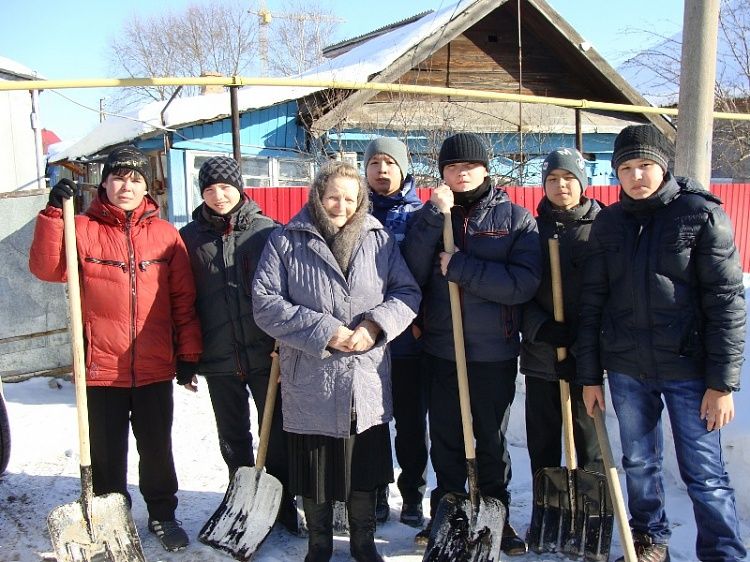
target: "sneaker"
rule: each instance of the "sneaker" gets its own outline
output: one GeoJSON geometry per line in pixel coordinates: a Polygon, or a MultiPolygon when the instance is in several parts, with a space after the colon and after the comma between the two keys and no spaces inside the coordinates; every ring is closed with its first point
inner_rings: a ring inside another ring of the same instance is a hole
{"type": "Polygon", "coordinates": [[[164,549],[171,552],[178,551],[186,548],[189,543],[189,539],[186,533],[181,527],[181,522],[175,519],[159,521],[149,518],[148,527],[151,532],[157,535],[164,549]]]}
{"type": "MultiPolygon", "coordinates": [[[[670,562],[670,558],[667,545],[653,542],[652,538],[647,534],[635,532],[633,535],[634,547],[637,558],[637,562],[670,562]]],[[[616,562],[625,562],[624,556],[617,559],[616,562]]]]}
{"type": "Polygon", "coordinates": [[[375,515],[377,523],[384,523],[388,521],[390,513],[390,508],[388,502],[388,487],[386,486],[376,489],[376,500],[375,515]]]}
{"type": "Polygon", "coordinates": [[[518,556],[526,554],[527,550],[527,543],[522,539],[520,537],[512,526],[507,521],[503,528],[500,548],[507,556],[518,556]]]}
{"type": "Polygon", "coordinates": [[[426,547],[430,537],[432,529],[431,522],[423,529],[417,533],[414,540],[417,546],[426,547]]]}
{"type": "Polygon", "coordinates": [[[400,518],[401,522],[412,527],[421,527],[424,521],[422,503],[403,503],[400,518]]]}

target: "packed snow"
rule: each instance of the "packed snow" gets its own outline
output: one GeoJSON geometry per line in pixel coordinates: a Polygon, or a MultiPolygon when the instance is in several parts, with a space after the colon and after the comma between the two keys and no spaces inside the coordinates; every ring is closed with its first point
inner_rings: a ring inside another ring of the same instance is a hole
{"type": "MultiPolygon", "coordinates": [[[[57,506],[77,501],[80,493],[78,444],[74,386],[63,379],[36,378],[20,383],[5,383],[4,390],[11,430],[11,457],[6,473],[0,477],[0,562],[22,562],[55,561],[45,521],[48,513],[57,506]]],[[[133,502],[132,512],[147,560],[151,562],[216,562],[232,560],[228,556],[198,542],[198,532],[220,503],[228,483],[228,473],[219,452],[214,420],[207,389],[203,382],[197,395],[175,387],[173,447],[180,485],[178,515],[192,542],[186,550],[176,553],[166,553],[148,529],[145,506],[137,488],[137,452],[131,436],[128,480],[133,502]]],[[[722,433],[726,463],[735,489],[745,544],[750,547],[750,417],[750,398],[747,390],[735,394],[736,418],[722,433]]],[[[532,484],[525,442],[523,377],[519,375],[508,431],[513,470],[510,521],[524,535],[530,521],[532,504],[532,484]]],[[[690,502],[678,474],[673,451],[667,445],[666,456],[667,508],[673,530],[670,551],[673,562],[694,561],[695,526],[690,502]]],[[[391,518],[387,523],[378,526],[376,537],[377,546],[387,561],[416,562],[422,558],[413,541],[415,529],[398,522],[401,502],[397,487],[390,485],[391,518]]],[[[302,561],[306,552],[306,539],[291,535],[277,524],[257,551],[254,559],[259,562],[302,561]]],[[[621,455],[616,419],[610,406],[606,418],[615,459],[621,455]]],[[[334,561],[350,560],[347,537],[343,534],[335,536],[334,561]]],[[[522,560],[559,561],[566,559],[560,554],[529,555],[522,560]]],[[[621,552],[618,535],[614,535],[610,559],[614,560],[621,552]]],[[[746,360],[743,378],[746,386],[750,363],[746,360]]],[[[428,472],[429,487],[434,485],[434,473],[428,472]]],[[[257,415],[253,412],[252,428],[257,429],[257,415]]],[[[425,498],[424,511],[429,513],[429,501],[425,498]]],[[[664,443],[672,442],[668,434],[664,443]]]]}

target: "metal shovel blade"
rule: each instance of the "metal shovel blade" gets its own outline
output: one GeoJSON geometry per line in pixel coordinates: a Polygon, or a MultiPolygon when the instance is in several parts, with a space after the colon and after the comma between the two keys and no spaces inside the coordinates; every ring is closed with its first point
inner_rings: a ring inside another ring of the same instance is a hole
{"type": "Polygon", "coordinates": [[[468,496],[450,493],[442,497],[438,505],[429,540],[423,558],[423,562],[491,562],[499,560],[501,537],[507,514],[505,507],[500,501],[494,498],[478,498],[479,507],[476,509],[468,496]]]}
{"type": "Polygon", "coordinates": [[[90,517],[87,516],[83,500],[62,505],[52,510],[48,516],[47,523],[53,548],[58,562],[146,562],[137,532],[124,496],[114,493],[90,498],[90,517]]]}
{"type": "Polygon", "coordinates": [[[613,509],[609,498],[605,475],[580,469],[570,470],[563,467],[552,467],[539,470],[534,477],[532,518],[527,537],[529,549],[537,553],[558,552],[591,562],[608,560],[614,521],[613,509]]]}
{"type": "Polygon", "coordinates": [[[270,531],[276,520],[281,503],[282,493],[282,485],[279,480],[267,473],[254,467],[240,467],[236,472],[219,507],[199,532],[199,540],[203,543],[227,553],[237,560],[244,561],[250,560],[270,531]]]}

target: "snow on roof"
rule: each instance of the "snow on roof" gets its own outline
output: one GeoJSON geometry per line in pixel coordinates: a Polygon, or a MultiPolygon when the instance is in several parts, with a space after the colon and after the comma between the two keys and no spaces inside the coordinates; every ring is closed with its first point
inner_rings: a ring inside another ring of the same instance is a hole
{"type": "Polygon", "coordinates": [[[40,76],[34,71],[23,65],[11,59],[1,56],[0,57],[0,76],[7,75],[21,79],[44,79],[44,77],[40,76]]]}
{"type": "MultiPolygon", "coordinates": [[[[111,116],[77,142],[49,159],[54,162],[91,156],[105,148],[126,142],[154,132],[165,127],[171,129],[199,122],[208,121],[227,116],[230,108],[228,92],[175,99],[166,110],[163,125],[160,114],[167,102],[163,101],[149,103],[137,110],[118,116],[111,116]]],[[[336,58],[325,61],[318,66],[295,77],[314,80],[366,82],[370,76],[385,69],[406,51],[446,25],[451,19],[479,0],[461,0],[411,23],[363,43],[336,58]]],[[[241,112],[270,106],[285,101],[297,99],[325,88],[317,87],[248,86],[238,89],[238,107],[241,112]]]]}

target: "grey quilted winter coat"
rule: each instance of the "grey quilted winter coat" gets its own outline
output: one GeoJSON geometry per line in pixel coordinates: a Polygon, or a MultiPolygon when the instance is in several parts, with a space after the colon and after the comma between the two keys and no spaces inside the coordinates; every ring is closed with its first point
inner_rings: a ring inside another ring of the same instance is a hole
{"type": "Polygon", "coordinates": [[[395,238],[373,217],[368,215],[363,226],[364,234],[354,251],[346,279],[328,246],[313,224],[306,205],[288,224],[272,232],[259,263],[253,283],[253,309],[257,325],[280,342],[281,378],[284,429],[294,433],[324,435],[341,438],[350,435],[352,404],[356,412],[356,432],[360,433],[373,426],[391,421],[392,413],[389,342],[401,333],[416,315],[421,297],[419,289],[400,253],[395,238]],[[372,350],[361,353],[345,353],[327,348],[327,344],[342,324],[352,328],[364,319],[372,320],[382,328],[382,333],[372,350]]]}

